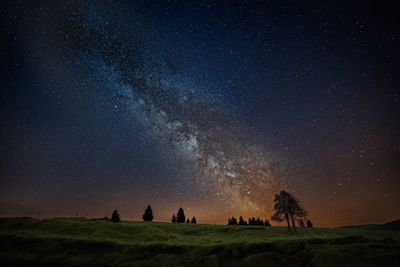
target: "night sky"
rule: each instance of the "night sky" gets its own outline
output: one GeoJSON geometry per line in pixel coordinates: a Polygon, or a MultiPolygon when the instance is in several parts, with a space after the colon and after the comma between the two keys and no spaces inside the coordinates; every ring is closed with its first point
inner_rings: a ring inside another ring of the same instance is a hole
{"type": "Polygon", "coordinates": [[[283,189],[293,192],[309,212],[309,218],[318,226],[381,223],[400,218],[400,120],[399,116],[400,86],[400,10],[390,1],[330,1],[245,1],[225,2],[181,1],[6,1],[1,3],[1,48],[0,216],[37,216],[40,211],[42,217],[73,216],[101,217],[110,215],[113,209],[118,208],[124,220],[139,220],[147,204],[152,205],[156,221],[168,221],[181,205],[189,217],[195,215],[199,223],[226,223],[228,217],[242,215],[269,218],[272,212],[274,194],[283,189]]]}

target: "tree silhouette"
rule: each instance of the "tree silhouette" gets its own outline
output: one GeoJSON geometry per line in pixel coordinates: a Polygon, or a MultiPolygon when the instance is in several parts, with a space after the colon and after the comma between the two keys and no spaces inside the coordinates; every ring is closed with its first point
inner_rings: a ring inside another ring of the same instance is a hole
{"type": "Polygon", "coordinates": [[[299,226],[303,228],[306,227],[303,219],[298,219],[297,221],[299,226]]]}
{"type": "Polygon", "coordinates": [[[289,193],[284,190],[282,190],[279,194],[275,195],[274,204],[274,208],[275,212],[272,216],[271,219],[275,221],[280,222],[286,221],[288,226],[288,230],[290,231],[290,221],[291,219],[294,231],[296,231],[295,220],[297,218],[304,218],[307,214],[304,208],[300,204],[296,197],[289,193]]]}
{"type": "Polygon", "coordinates": [[[151,206],[152,205],[148,205],[148,206],[145,211],[142,217],[144,221],[152,221],[153,219],[153,214],[151,206]]]}
{"type": "Polygon", "coordinates": [[[288,231],[290,231],[290,227],[289,214],[288,207],[287,209],[288,203],[289,195],[286,191],[282,190],[280,193],[275,195],[274,202],[274,208],[275,212],[271,217],[271,219],[280,223],[286,220],[288,228],[288,231]]]}
{"type": "Polygon", "coordinates": [[[191,223],[193,224],[197,224],[197,221],[195,217],[193,216],[192,220],[191,218],[191,223]]]}
{"type": "Polygon", "coordinates": [[[254,216],[247,221],[241,216],[239,218],[239,223],[236,218],[232,216],[231,218],[228,218],[228,224],[226,225],[245,225],[264,226],[271,226],[270,222],[266,219],[265,221],[259,218],[258,216],[257,220],[254,216]]]}
{"type": "Polygon", "coordinates": [[[306,224],[308,228],[312,228],[313,226],[312,222],[309,220],[307,220],[306,224]]]}
{"type": "Polygon", "coordinates": [[[236,218],[234,217],[230,218],[228,221],[228,225],[237,225],[238,223],[236,218]]]}
{"type": "Polygon", "coordinates": [[[257,219],[253,216],[251,220],[252,221],[252,225],[257,225],[255,226],[260,225],[260,220],[258,217],[257,219]]]}
{"type": "Polygon", "coordinates": [[[294,231],[296,232],[295,218],[296,219],[298,219],[305,218],[307,214],[306,210],[301,206],[299,201],[297,199],[293,194],[288,193],[289,195],[288,204],[288,208],[289,214],[291,218],[294,231]]]}
{"type": "Polygon", "coordinates": [[[186,223],[190,223],[190,221],[188,217],[186,220],[186,223]]]}
{"type": "Polygon", "coordinates": [[[111,221],[115,223],[120,222],[120,216],[117,209],[115,209],[112,214],[111,219],[111,221]]]}
{"type": "Polygon", "coordinates": [[[247,225],[247,223],[243,218],[241,215],[239,218],[239,223],[237,224],[242,225],[247,225]]]}
{"type": "Polygon", "coordinates": [[[174,214],[173,213],[171,220],[172,223],[176,223],[177,221],[176,215],[174,214]]]}
{"type": "Polygon", "coordinates": [[[177,223],[185,223],[185,216],[183,208],[179,208],[179,209],[177,213],[176,219],[177,223]]]}

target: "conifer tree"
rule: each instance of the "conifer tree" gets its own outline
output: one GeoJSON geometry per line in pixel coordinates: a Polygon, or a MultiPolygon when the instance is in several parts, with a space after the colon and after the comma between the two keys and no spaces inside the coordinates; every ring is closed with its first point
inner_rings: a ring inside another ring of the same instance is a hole
{"type": "Polygon", "coordinates": [[[176,219],[177,223],[185,223],[185,219],[186,219],[183,208],[179,208],[178,212],[177,213],[176,219]]]}
{"type": "Polygon", "coordinates": [[[120,216],[117,209],[115,209],[112,214],[111,219],[111,221],[115,223],[120,222],[120,216]]]}
{"type": "Polygon", "coordinates": [[[145,211],[142,217],[144,221],[152,221],[153,219],[153,212],[151,206],[152,205],[148,205],[148,206],[145,211]]]}

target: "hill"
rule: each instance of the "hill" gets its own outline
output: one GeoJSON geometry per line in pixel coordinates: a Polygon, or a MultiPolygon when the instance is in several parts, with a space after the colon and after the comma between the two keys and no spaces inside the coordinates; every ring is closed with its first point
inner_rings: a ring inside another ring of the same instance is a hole
{"type": "Polygon", "coordinates": [[[105,220],[59,218],[43,220],[28,218],[16,218],[12,219],[0,219],[0,266],[205,266],[209,267],[214,266],[400,266],[400,231],[360,227],[328,229],[320,228],[310,229],[306,228],[298,229],[298,234],[289,234],[285,227],[280,227],[205,225],[134,222],[125,221],[115,224],[105,220]]]}
{"type": "Polygon", "coordinates": [[[394,221],[389,222],[385,224],[384,223],[384,227],[387,229],[394,230],[400,230],[400,220],[396,220],[394,221]]]}
{"type": "Polygon", "coordinates": [[[355,228],[362,229],[360,228],[367,229],[372,229],[383,230],[387,230],[400,231],[400,220],[396,220],[382,224],[370,224],[351,226],[345,226],[341,228],[355,228]]]}

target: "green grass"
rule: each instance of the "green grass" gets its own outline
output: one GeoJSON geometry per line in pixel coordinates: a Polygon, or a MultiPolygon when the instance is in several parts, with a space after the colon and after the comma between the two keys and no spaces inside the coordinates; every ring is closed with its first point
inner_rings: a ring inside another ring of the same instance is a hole
{"type": "Polygon", "coordinates": [[[271,227],[176,224],[162,223],[130,222],[113,223],[108,221],[100,220],[58,218],[45,220],[38,220],[30,218],[17,218],[15,219],[0,219],[0,266],[208,266],[366,266],[400,266],[400,232],[397,228],[381,226],[366,226],[330,229],[318,228],[310,229],[306,228],[298,229],[298,234],[288,233],[286,227],[271,227]]]}

